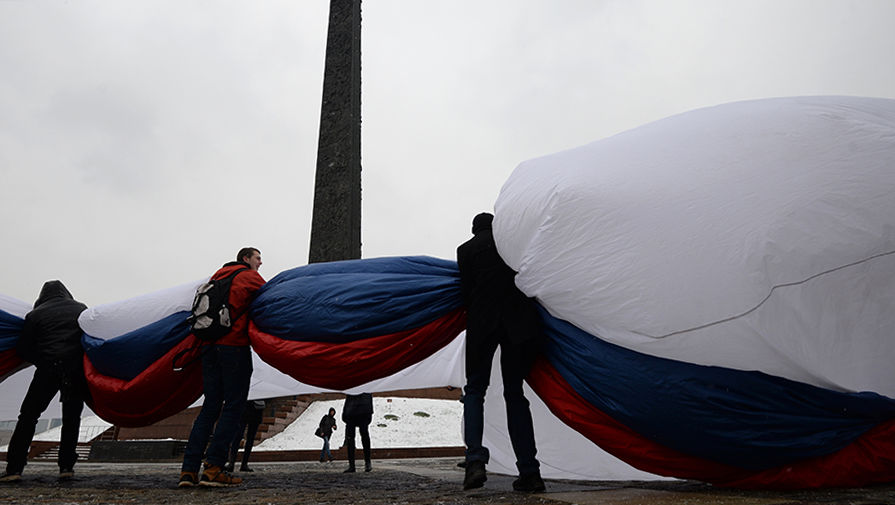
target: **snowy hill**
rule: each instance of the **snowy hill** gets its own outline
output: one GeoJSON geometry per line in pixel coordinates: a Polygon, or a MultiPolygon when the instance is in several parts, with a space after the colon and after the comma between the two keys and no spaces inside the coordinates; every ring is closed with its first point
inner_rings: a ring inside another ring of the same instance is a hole
{"type": "MultiPolygon", "coordinates": [[[[455,400],[440,400],[432,399],[375,397],[373,420],[370,426],[371,446],[376,448],[464,446],[461,430],[462,418],[462,403],[455,400]]],[[[344,400],[313,402],[305,412],[282,432],[256,446],[254,450],[261,451],[311,449],[320,449],[323,441],[313,434],[321,419],[331,407],[336,409],[337,429],[331,440],[331,449],[340,448],[344,441],[344,425],[341,421],[341,413],[344,400]]]]}
{"type": "MultiPolygon", "coordinates": [[[[374,412],[370,430],[372,448],[431,447],[455,447],[464,445],[461,429],[462,421],[462,403],[455,400],[446,400],[394,397],[375,397],[374,402],[374,412]]],[[[335,450],[342,446],[344,441],[344,424],[341,420],[341,413],[344,400],[314,401],[293,423],[282,432],[254,447],[256,451],[320,449],[323,441],[313,434],[321,419],[331,407],[336,409],[337,429],[331,440],[331,448],[335,450]]],[[[82,417],[78,442],[89,442],[112,425],[95,416],[82,417]]],[[[51,429],[35,435],[34,441],[60,441],[61,425],[51,429]]],[[[5,445],[0,447],[0,453],[8,450],[5,445]]]]}

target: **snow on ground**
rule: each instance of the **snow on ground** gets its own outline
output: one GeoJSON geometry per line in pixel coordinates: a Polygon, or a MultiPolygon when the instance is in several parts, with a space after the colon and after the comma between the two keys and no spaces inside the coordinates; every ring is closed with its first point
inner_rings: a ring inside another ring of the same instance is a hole
{"type": "MultiPolygon", "coordinates": [[[[369,428],[372,448],[464,446],[461,429],[462,419],[462,403],[455,400],[445,400],[410,398],[374,398],[373,420],[369,428]]],[[[321,419],[331,407],[336,409],[337,429],[331,439],[331,448],[335,450],[343,445],[345,426],[340,417],[344,400],[327,401],[315,401],[292,423],[282,432],[256,446],[253,450],[285,450],[318,449],[322,448],[322,440],[313,434],[321,419]]],[[[94,415],[82,418],[79,433],[79,442],[87,442],[98,436],[112,425],[94,415]]],[[[59,441],[61,436],[61,425],[33,436],[35,441],[59,441]]],[[[0,452],[6,452],[7,446],[0,446],[0,452]]],[[[356,445],[361,446],[358,433],[356,445]]]]}
{"type": "MultiPolygon", "coordinates": [[[[374,409],[373,420],[369,428],[372,448],[464,446],[461,430],[462,418],[462,403],[455,400],[446,400],[407,398],[384,398],[374,397],[374,409]]],[[[341,413],[344,400],[315,401],[292,423],[282,432],[256,446],[254,451],[278,450],[321,449],[323,440],[313,434],[321,419],[331,407],[336,409],[337,428],[330,441],[333,450],[343,446],[345,426],[341,419],[341,413]]],[[[360,446],[359,434],[356,434],[356,446],[360,446]]]]}

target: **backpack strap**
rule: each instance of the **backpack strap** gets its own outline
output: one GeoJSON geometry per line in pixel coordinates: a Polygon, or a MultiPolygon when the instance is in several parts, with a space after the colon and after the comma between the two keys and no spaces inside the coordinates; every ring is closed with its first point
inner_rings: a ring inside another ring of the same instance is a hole
{"type": "MultiPolygon", "coordinates": [[[[245,268],[241,268],[224,278],[224,279],[228,279],[235,278],[238,274],[251,269],[245,266],[245,268]]],[[[232,318],[233,324],[240,318],[247,313],[248,309],[251,304],[250,302],[243,311],[238,315],[234,318],[232,318]]],[[[229,299],[229,292],[228,297],[229,299]]],[[[231,286],[232,289],[232,283],[231,286]]]]}
{"type": "Polygon", "coordinates": [[[204,342],[201,342],[199,345],[187,348],[181,351],[174,356],[172,360],[172,370],[176,372],[180,372],[190,365],[204,356],[212,347],[204,342]],[[178,367],[177,365],[177,361],[189,352],[197,349],[200,349],[204,348],[198,355],[186,363],[178,367]]]}
{"type": "Polygon", "coordinates": [[[251,269],[248,267],[244,267],[238,269],[231,273],[226,276],[219,279],[210,279],[213,280],[226,280],[230,279],[235,278],[238,274],[251,269]]]}

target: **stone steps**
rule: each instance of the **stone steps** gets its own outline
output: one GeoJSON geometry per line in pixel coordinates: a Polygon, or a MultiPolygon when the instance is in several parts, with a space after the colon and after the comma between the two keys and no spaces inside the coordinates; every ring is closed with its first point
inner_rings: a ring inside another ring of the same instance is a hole
{"type": "MultiPolygon", "coordinates": [[[[55,461],[58,459],[59,451],[59,447],[58,443],[53,443],[55,444],[48,447],[32,458],[34,461],[55,461]]],[[[76,447],[76,451],[79,461],[85,461],[89,458],[91,447],[89,443],[79,443],[76,447]]]]}

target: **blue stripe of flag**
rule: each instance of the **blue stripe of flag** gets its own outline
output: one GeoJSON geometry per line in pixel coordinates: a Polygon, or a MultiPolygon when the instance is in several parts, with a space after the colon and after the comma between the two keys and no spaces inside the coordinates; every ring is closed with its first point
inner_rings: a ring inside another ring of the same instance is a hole
{"type": "Polygon", "coordinates": [[[251,317],[261,331],[287,340],[341,343],[400,332],[420,327],[461,306],[459,275],[456,262],[423,256],[367,259],[313,264],[285,271],[270,280],[261,290],[252,307],[251,317]]]}
{"type": "Polygon", "coordinates": [[[758,372],[699,365],[641,354],[604,341],[542,311],[548,338],[547,357],[568,383],[591,404],[650,440],[678,451],[746,469],[761,470],[832,453],[844,447],[873,427],[895,416],[895,401],[875,393],[842,393],[758,372]]]}

